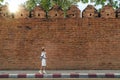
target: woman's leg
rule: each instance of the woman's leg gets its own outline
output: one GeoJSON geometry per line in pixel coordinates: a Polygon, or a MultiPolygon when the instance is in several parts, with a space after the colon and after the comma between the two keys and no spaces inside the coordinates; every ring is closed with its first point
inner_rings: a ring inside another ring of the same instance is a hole
{"type": "Polygon", "coordinates": [[[45,69],[46,71],[46,66],[44,66],[43,69],[43,73],[47,73],[46,72],[45,69]]]}
{"type": "Polygon", "coordinates": [[[41,73],[43,73],[43,69],[44,69],[42,65],[41,67],[41,73]]]}
{"type": "Polygon", "coordinates": [[[44,60],[42,60],[41,63],[40,73],[43,74],[43,73],[44,65],[43,67],[44,63],[44,60]]]}
{"type": "Polygon", "coordinates": [[[43,66],[41,66],[40,69],[39,73],[43,74],[43,66]]]}

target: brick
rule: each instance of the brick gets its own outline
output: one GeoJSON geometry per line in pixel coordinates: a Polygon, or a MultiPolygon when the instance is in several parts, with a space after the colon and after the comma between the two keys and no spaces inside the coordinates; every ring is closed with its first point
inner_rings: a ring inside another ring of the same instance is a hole
{"type": "Polygon", "coordinates": [[[48,60],[47,61],[48,66],[47,69],[119,69],[120,67],[118,60],[119,61],[120,60],[119,55],[120,51],[120,44],[119,46],[120,38],[119,39],[120,30],[119,32],[120,26],[119,19],[112,19],[94,18],[88,19],[90,18],[86,18],[80,19],[82,18],[76,19],[78,20],[71,18],[73,19],[50,19],[46,20],[42,19],[16,19],[10,20],[4,19],[2,20],[0,19],[1,26],[0,27],[0,57],[0,66],[0,70],[8,69],[12,70],[13,69],[23,69],[21,70],[28,69],[39,69],[40,67],[40,62],[39,58],[42,46],[45,46],[46,48],[48,60]],[[78,25],[75,24],[80,24],[78,25]]]}

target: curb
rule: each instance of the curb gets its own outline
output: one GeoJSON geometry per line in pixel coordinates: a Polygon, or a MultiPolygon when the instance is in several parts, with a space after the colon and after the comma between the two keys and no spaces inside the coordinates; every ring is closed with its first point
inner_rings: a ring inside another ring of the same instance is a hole
{"type": "Polygon", "coordinates": [[[88,73],[73,73],[69,74],[65,73],[60,74],[62,73],[48,74],[42,74],[36,73],[34,74],[0,74],[0,78],[120,78],[120,73],[94,73],[96,74],[92,73],[94,74],[88,73]]]}

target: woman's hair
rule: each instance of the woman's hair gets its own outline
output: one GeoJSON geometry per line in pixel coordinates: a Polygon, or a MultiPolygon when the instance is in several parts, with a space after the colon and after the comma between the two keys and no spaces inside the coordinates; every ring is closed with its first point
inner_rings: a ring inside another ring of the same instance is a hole
{"type": "Polygon", "coordinates": [[[43,51],[45,51],[44,47],[42,50],[43,51]]]}

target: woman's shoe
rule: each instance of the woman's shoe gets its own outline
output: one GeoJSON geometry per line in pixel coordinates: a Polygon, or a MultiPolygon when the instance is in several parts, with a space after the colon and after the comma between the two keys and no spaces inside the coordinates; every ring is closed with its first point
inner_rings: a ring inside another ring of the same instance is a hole
{"type": "Polygon", "coordinates": [[[43,74],[40,69],[39,72],[41,74],[43,74]]]}
{"type": "Polygon", "coordinates": [[[42,72],[45,74],[47,74],[45,70],[42,72]]]}

